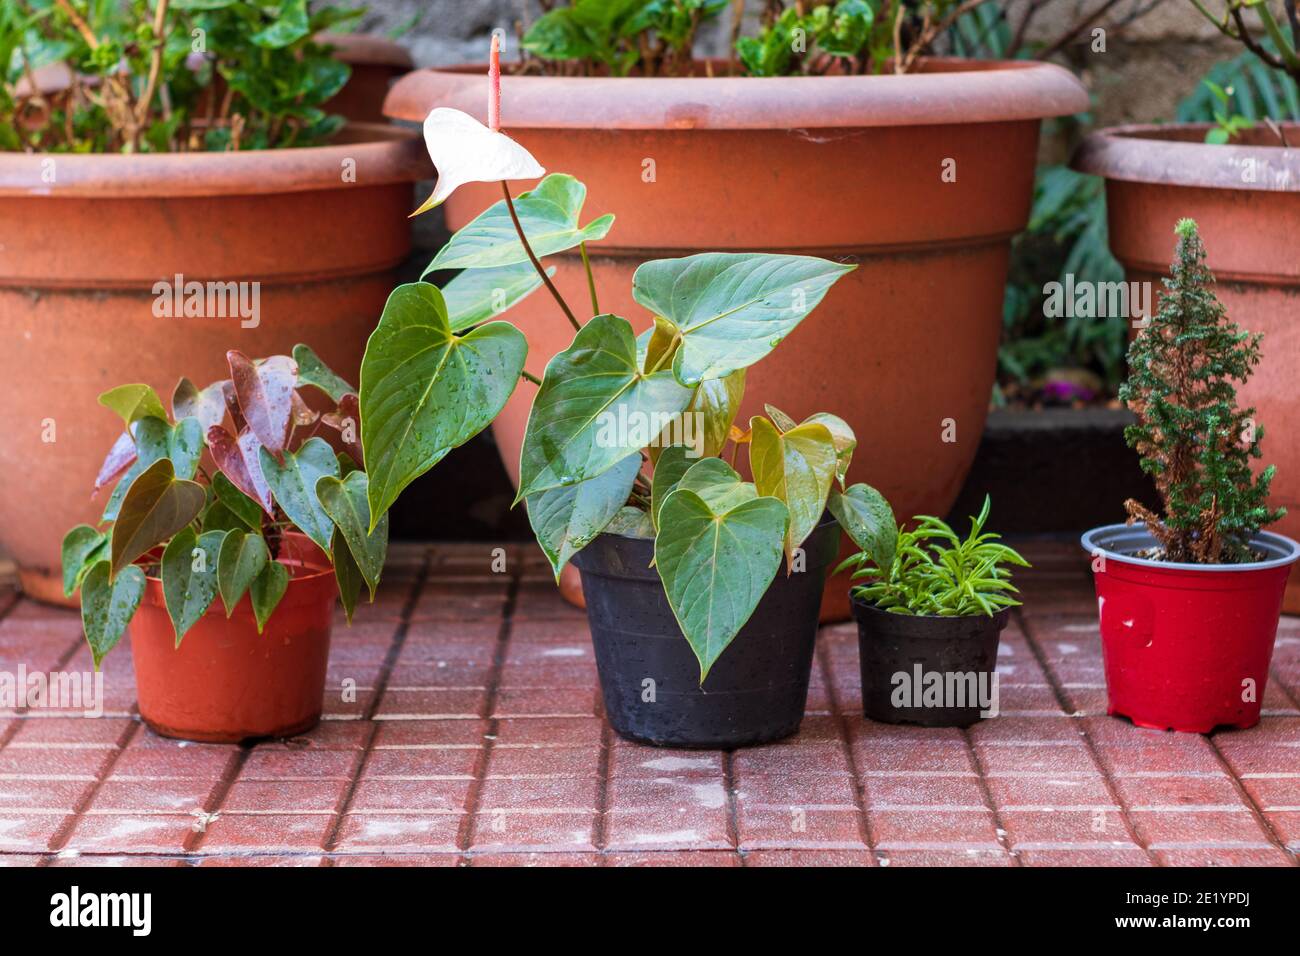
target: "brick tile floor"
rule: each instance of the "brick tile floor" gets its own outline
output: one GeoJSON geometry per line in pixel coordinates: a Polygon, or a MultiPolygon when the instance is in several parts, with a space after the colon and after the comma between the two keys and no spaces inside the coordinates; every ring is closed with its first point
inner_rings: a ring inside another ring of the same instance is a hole
{"type": "MultiPolygon", "coordinates": [[[[1004,634],[999,661],[1002,715],[963,732],[871,724],[860,717],[854,626],[829,626],[820,635],[806,720],[795,739],[734,753],[660,750],[624,742],[606,727],[584,616],[561,601],[535,548],[506,547],[508,574],[493,575],[491,546],[394,545],[382,592],[348,630],[338,614],[322,726],[300,738],[241,747],[182,743],[157,737],[135,717],[131,656],[124,645],[105,664],[105,715],[0,711],[0,865],[521,865],[603,866],[964,865],[1297,865],[1300,831],[1300,618],[1283,619],[1260,726],[1206,737],[1149,732],[1105,715],[1105,687],[1088,568],[1071,542],[1027,542],[1023,548],[1037,567],[1020,579],[1027,603],[1004,634]]],[[[0,670],[84,670],[90,668],[76,613],[43,607],[0,587],[0,670]]]]}

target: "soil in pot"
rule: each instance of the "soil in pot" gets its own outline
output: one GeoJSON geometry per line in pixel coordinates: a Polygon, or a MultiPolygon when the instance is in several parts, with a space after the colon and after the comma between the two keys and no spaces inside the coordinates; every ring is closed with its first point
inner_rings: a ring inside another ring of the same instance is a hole
{"type": "MultiPolygon", "coordinates": [[[[1126,126],[1097,131],[1086,140],[1072,161],[1077,170],[1106,177],[1109,244],[1130,282],[1151,282],[1153,309],[1168,268],[1174,226],[1183,216],[1196,220],[1207,251],[1207,264],[1217,279],[1215,292],[1231,318],[1246,330],[1263,333],[1262,360],[1238,393],[1242,403],[1256,407],[1258,422],[1274,436],[1267,459],[1278,466],[1271,488],[1270,505],[1287,507],[1288,513],[1274,528],[1283,535],[1300,539],[1300,442],[1286,440],[1300,425],[1300,392],[1295,383],[1295,361],[1300,352],[1300,256],[1296,255],[1294,237],[1300,229],[1300,152],[1282,147],[1276,136],[1262,124],[1229,146],[1204,144],[1208,124],[1171,124],[1162,126],[1126,126]]],[[[1288,613],[1300,613],[1300,571],[1293,571],[1283,607],[1288,613]]],[[[1282,124],[1289,143],[1300,143],[1300,124],[1282,124]]]]}
{"type": "MultiPolygon", "coordinates": [[[[909,76],[624,78],[507,76],[502,79],[504,128],[550,170],[572,173],[589,187],[582,221],[607,212],[618,216],[610,235],[590,248],[602,310],[626,316],[640,329],[649,317],[631,298],[632,275],[642,261],[710,251],[801,252],[859,264],[771,357],[749,370],[742,423],[769,401],[797,419],[833,407],[856,430],[860,448],[848,481],[871,480],[903,514],[944,514],[955,499],[978,445],[996,365],[1010,239],[1025,226],[1030,207],[1040,119],[1085,110],[1088,96],[1073,75],[1047,64],[931,61],[909,76]]],[[[418,122],[435,106],[455,107],[484,118],[483,69],[413,71],[395,85],[384,107],[389,116],[418,122]]],[[[569,345],[573,332],[544,295],[534,295],[511,310],[509,318],[530,337],[528,371],[541,376],[548,358],[569,345]]],[[[504,463],[515,481],[531,395],[520,389],[492,426],[504,463]]],[[[448,226],[459,229],[501,196],[497,184],[468,184],[445,203],[448,226]]],[[[554,282],[572,306],[588,300],[584,271],[577,251],[547,258],[558,269],[554,282]]],[[[847,619],[847,581],[827,585],[826,619],[847,619]]]]}
{"type": "Polygon", "coordinates": [[[1081,545],[1092,555],[1108,697],[1108,713],[1127,717],[1140,727],[1207,733],[1219,726],[1246,728],[1258,724],[1289,567],[1300,558],[1300,544],[1280,535],[1261,531],[1250,543],[1265,559],[1251,564],[1189,565],[1146,560],[1134,556],[1157,546],[1154,538],[1144,527],[1119,524],[1094,529],[1083,536],[1081,545]]]}
{"type": "Polygon", "coordinates": [[[986,716],[996,716],[998,705],[996,665],[1000,635],[1011,615],[1008,608],[993,616],[944,617],[907,615],[887,612],[853,597],[852,611],[858,625],[863,712],[867,719],[894,724],[911,724],[929,727],[968,727],[986,716]]]}
{"type": "Polygon", "coordinates": [[[630,740],[660,746],[728,749],[778,740],[798,731],[804,711],[818,623],[818,610],[824,578],[837,552],[841,532],[833,520],[820,525],[805,543],[806,570],[788,575],[782,567],[748,622],[711,669],[703,688],[699,682],[700,666],[677,623],[652,562],[653,540],[603,534],[573,558],[582,574],[588,616],[607,717],[616,732],[630,740]]]}
{"type": "Polygon", "coordinates": [[[327,557],[306,537],[292,532],[282,539],[280,561],[290,569],[292,577],[281,601],[259,635],[249,597],[245,595],[228,620],[220,598],[186,634],[179,648],[175,646],[175,632],[165,604],[161,579],[149,576],[143,599],[129,627],[141,719],[162,736],[208,742],[234,743],[256,738],[293,736],[314,728],[321,716],[336,591],[333,570],[327,557]]]}

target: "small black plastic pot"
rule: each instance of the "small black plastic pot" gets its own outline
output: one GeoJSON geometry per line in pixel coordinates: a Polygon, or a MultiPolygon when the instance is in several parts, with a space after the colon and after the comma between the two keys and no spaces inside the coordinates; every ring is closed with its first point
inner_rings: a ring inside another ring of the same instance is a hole
{"type": "Polygon", "coordinates": [[[993,692],[1000,634],[1007,624],[1009,609],[990,617],[985,615],[959,617],[915,616],[886,612],[853,596],[852,611],[858,626],[863,708],[864,717],[879,722],[937,727],[967,727],[981,720],[982,703],[993,692]]]}
{"type": "Polygon", "coordinates": [[[683,748],[729,749],[773,741],[797,732],[804,712],[824,581],[838,550],[840,529],[832,519],[819,525],[804,544],[806,569],[787,576],[784,563],[751,617],[711,669],[703,689],[699,685],[699,665],[672,612],[656,569],[652,567],[653,540],[602,534],[573,559],[580,571],[607,719],[620,736],[642,743],[683,748]]]}

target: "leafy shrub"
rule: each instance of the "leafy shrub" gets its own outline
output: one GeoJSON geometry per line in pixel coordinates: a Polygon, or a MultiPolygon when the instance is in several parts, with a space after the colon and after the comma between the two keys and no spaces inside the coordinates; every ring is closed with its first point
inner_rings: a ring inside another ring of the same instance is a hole
{"type": "Polygon", "coordinates": [[[971,531],[963,540],[944,521],[930,516],[916,516],[916,526],[910,531],[896,525],[890,506],[878,492],[866,486],[855,486],[861,514],[867,515],[872,531],[863,550],[845,560],[836,571],[853,568],[852,581],[865,581],[852,589],[855,597],[890,613],[949,617],[956,616],[993,615],[1004,608],[1020,605],[1010,594],[1016,593],[1007,564],[1029,567],[1028,563],[1016,550],[998,542],[999,535],[983,531],[992,504],[987,495],[979,516],[971,518],[971,531]]]}

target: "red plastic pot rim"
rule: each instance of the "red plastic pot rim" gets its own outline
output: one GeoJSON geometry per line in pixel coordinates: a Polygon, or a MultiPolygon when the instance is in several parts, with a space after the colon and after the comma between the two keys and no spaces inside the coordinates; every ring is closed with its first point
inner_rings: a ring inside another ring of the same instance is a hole
{"type": "MultiPolygon", "coordinates": [[[[671,130],[773,130],[913,126],[1028,121],[1077,113],[1089,108],[1088,95],[1077,77],[1059,66],[1032,61],[984,61],[938,58],[922,61],[919,71],[902,75],[792,77],[595,77],[502,76],[503,121],[505,129],[572,128],[671,130]]],[[[392,118],[419,123],[433,107],[453,107],[486,121],[486,64],[472,64],[448,68],[413,71],[394,84],[385,101],[384,114],[392,118]]]]}
{"type": "Polygon", "coordinates": [[[326,146],[247,151],[140,154],[96,154],[0,153],[0,197],[64,197],[112,199],[261,195],[372,187],[417,181],[435,174],[419,135],[384,124],[354,123],[345,128],[334,142],[326,146]],[[348,182],[341,174],[348,160],[355,164],[355,178],[348,182]]]}
{"type": "MultiPolygon", "coordinates": [[[[1129,125],[1102,129],[1088,136],[1071,158],[1072,169],[1118,181],[1159,185],[1275,192],[1300,192],[1300,150],[1266,143],[1273,134],[1263,127],[1247,133],[1245,138],[1266,141],[1216,145],[1203,143],[1205,133],[1214,126],[1208,123],[1154,125],[1129,125]],[[1242,176],[1248,160],[1254,178],[1242,176]]],[[[1291,141],[1300,143],[1300,123],[1283,123],[1291,141]]]]}
{"type": "Polygon", "coordinates": [[[1250,539],[1250,545],[1270,556],[1264,561],[1239,564],[1198,564],[1157,561],[1136,557],[1134,552],[1157,545],[1156,540],[1143,525],[1113,524],[1092,529],[1082,535],[1080,542],[1085,551],[1094,555],[1101,552],[1108,561],[1155,572],[1194,572],[1210,574],[1259,572],[1287,566],[1300,560],[1300,544],[1288,537],[1271,532],[1261,531],[1250,539]]]}

